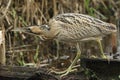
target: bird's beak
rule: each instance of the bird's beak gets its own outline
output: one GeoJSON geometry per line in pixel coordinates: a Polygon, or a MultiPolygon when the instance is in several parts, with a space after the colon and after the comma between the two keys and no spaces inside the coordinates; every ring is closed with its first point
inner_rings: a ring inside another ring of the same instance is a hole
{"type": "Polygon", "coordinates": [[[33,33],[32,32],[28,27],[24,27],[20,28],[16,28],[11,30],[11,31],[16,32],[20,32],[24,33],[35,36],[39,37],[41,41],[45,41],[44,40],[42,37],[42,35],[40,35],[33,33]]]}
{"type": "Polygon", "coordinates": [[[26,32],[26,29],[24,28],[14,28],[16,29],[12,29],[11,31],[16,32],[26,32]]]}
{"type": "Polygon", "coordinates": [[[11,30],[11,31],[16,32],[20,32],[28,34],[35,36],[39,36],[31,32],[28,28],[29,27],[23,27],[21,28],[16,28],[11,30]]]}

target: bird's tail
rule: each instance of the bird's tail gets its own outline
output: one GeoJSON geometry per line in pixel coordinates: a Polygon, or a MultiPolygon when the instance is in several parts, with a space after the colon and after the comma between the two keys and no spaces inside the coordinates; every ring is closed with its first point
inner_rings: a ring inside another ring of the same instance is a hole
{"type": "Polygon", "coordinates": [[[110,24],[109,27],[110,29],[108,30],[110,30],[114,33],[118,32],[117,31],[117,29],[116,25],[115,25],[111,23],[108,24],[110,24]]]}

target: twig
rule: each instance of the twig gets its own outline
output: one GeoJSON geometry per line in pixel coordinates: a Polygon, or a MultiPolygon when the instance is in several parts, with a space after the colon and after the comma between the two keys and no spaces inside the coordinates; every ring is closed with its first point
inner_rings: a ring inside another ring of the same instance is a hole
{"type": "Polygon", "coordinates": [[[5,10],[3,13],[3,17],[2,15],[1,20],[5,15],[6,17],[6,14],[9,8],[12,1],[13,0],[9,0],[9,1],[5,10]]]}
{"type": "Polygon", "coordinates": [[[8,53],[12,53],[15,52],[13,53],[21,52],[25,52],[32,51],[36,51],[36,49],[24,49],[20,50],[11,50],[6,52],[8,53]]]}

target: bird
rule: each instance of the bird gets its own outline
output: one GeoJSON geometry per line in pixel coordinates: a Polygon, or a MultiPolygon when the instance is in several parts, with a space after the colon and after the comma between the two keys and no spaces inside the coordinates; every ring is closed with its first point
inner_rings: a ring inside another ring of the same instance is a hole
{"type": "Polygon", "coordinates": [[[80,58],[81,52],[79,43],[83,41],[88,41],[90,40],[97,41],[101,52],[101,56],[102,58],[106,58],[105,54],[104,54],[102,45],[101,41],[104,36],[111,34],[115,34],[117,31],[116,25],[112,24],[113,23],[108,23],[96,18],[85,14],[75,13],[62,13],[64,14],[59,14],[50,19],[48,23],[47,24],[39,25],[34,25],[26,27],[23,28],[22,31],[25,32],[39,36],[40,39],[44,41],[49,40],[57,40],[63,42],[72,42],[76,44],[76,46],[77,52],[75,57],[73,61],[69,67],[65,70],[57,73],[62,75],[60,76],[64,76],[66,75],[70,72],[72,71],[72,67],[76,64],[77,60],[80,58]]]}

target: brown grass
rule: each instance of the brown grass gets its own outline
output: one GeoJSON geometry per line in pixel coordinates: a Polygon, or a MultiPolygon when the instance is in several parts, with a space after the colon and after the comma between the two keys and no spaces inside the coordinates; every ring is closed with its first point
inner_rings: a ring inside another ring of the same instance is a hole
{"type": "Polygon", "coordinates": [[[0,27],[4,27],[5,29],[6,48],[7,60],[8,60],[7,63],[8,64],[14,65],[12,64],[19,65],[17,64],[22,65],[26,62],[37,62],[35,60],[39,61],[35,58],[38,57],[40,58],[40,60],[50,57],[50,53],[56,55],[56,45],[55,43],[50,41],[51,42],[40,43],[39,40],[38,38],[32,36],[32,37],[28,35],[26,36],[25,34],[21,33],[15,33],[11,32],[11,29],[18,27],[24,27],[30,25],[35,25],[46,24],[49,20],[49,19],[58,14],[65,13],[71,13],[69,12],[76,13],[81,13],[90,15],[111,23],[116,23],[116,18],[117,20],[120,14],[120,1],[118,0],[0,0],[0,27]],[[47,54],[49,54],[49,56],[44,56],[47,54]],[[39,48],[38,49],[35,47],[39,46],[39,48]],[[33,58],[33,54],[34,56],[35,59],[34,59],[33,58]],[[40,44],[38,45],[39,42],[40,44]],[[39,55],[38,54],[39,52],[39,55]]]}

